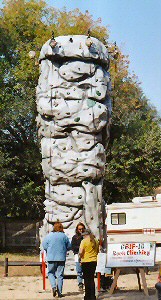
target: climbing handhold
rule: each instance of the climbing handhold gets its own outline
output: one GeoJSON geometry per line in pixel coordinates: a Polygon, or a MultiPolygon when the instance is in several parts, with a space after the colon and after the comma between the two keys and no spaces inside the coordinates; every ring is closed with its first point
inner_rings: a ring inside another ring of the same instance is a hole
{"type": "Polygon", "coordinates": [[[80,117],[78,117],[74,119],[75,122],[79,122],[80,121],[80,117]]]}
{"type": "Polygon", "coordinates": [[[96,94],[99,96],[101,96],[101,93],[98,91],[96,91],[96,94]]]}

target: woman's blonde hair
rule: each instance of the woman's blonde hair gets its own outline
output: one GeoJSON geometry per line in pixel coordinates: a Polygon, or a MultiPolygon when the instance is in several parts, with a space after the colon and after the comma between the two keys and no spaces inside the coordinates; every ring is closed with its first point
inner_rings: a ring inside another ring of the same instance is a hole
{"type": "Polygon", "coordinates": [[[96,242],[95,237],[91,232],[90,235],[90,241],[93,245],[92,246],[93,250],[96,246],[96,242]]]}

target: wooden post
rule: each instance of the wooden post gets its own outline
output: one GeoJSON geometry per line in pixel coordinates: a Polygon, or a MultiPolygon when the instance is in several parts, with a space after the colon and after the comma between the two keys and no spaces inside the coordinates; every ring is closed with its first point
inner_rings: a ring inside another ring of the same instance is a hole
{"type": "Polygon", "coordinates": [[[147,285],[145,275],[144,269],[143,268],[139,268],[139,269],[141,276],[143,286],[145,295],[148,296],[149,296],[147,285]]]}
{"type": "Polygon", "coordinates": [[[46,290],[46,269],[45,256],[43,251],[42,256],[42,269],[43,283],[43,290],[46,290]]]}
{"type": "Polygon", "coordinates": [[[5,258],[4,265],[4,277],[8,277],[8,258],[5,258]]]}
{"type": "Polygon", "coordinates": [[[113,282],[109,291],[110,296],[113,292],[117,284],[117,281],[120,273],[120,269],[118,268],[117,267],[116,271],[113,282]]]}

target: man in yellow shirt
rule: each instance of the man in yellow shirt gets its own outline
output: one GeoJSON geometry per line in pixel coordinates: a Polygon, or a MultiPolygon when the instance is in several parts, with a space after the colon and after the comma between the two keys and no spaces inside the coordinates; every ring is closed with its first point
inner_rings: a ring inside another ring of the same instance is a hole
{"type": "Polygon", "coordinates": [[[97,256],[99,249],[99,244],[97,240],[94,237],[90,230],[86,229],[82,234],[83,238],[80,245],[79,252],[82,268],[84,280],[85,289],[85,293],[84,300],[96,300],[95,291],[95,287],[94,276],[97,263],[97,256]]]}

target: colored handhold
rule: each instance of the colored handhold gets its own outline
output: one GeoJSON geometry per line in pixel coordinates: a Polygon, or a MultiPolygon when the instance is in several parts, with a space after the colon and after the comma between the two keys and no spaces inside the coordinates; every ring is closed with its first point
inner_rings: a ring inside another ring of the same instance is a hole
{"type": "Polygon", "coordinates": [[[84,172],[87,172],[89,170],[87,169],[83,169],[84,172]]]}
{"type": "Polygon", "coordinates": [[[80,117],[78,117],[74,119],[75,122],[79,122],[80,121],[80,117]]]}
{"type": "Polygon", "coordinates": [[[101,96],[101,93],[98,91],[96,91],[96,94],[99,96],[101,96]]]}
{"type": "Polygon", "coordinates": [[[79,194],[78,199],[82,199],[82,195],[80,195],[79,194]]]}

